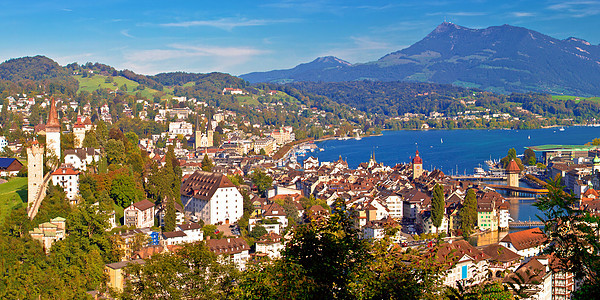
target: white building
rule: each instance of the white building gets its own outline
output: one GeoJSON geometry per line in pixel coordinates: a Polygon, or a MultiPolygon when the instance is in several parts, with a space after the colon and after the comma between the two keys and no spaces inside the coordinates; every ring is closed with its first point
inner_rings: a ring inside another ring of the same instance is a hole
{"type": "Polygon", "coordinates": [[[155,208],[154,204],[146,199],[133,204],[128,207],[124,209],[124,221],[125,225],[130,226],[134,226],[137,228],[143,228],[155,226],[154,225],[155,208]]]}
{"type": "Polygon", "coordinates": [[[193,133],[193,128],[192,124],[191,124],[184,121],[180,122],[173,122],[169,123],[169,135],[172,137],[176,136],[180,134],[184,136],[191,136],[193,133]]]}
{"type": "Polygon", "coordinates": [[[57,185],[63,188],[65,192],[68,199],[73,201],[77,196],[79,192],[79,176],[80,172],[71,168],[60,168],[52,173],[52,184],[57,185]]]}
{"type": "Polygon", "coordinates": [[[64,155],[65,155],[64,159],[65,163],[71,165],[74,169],[83,170],[83,171],[87,170],[87,166],[91,165],[95,162],[100,162],[100,150],[92,148],[77,148],[75,149],[68,149],[64,151],[64,155]]]}
{"type": "Polygon", "coordinates": [[[185,243],[194,243],[200,241],[204,239],[202,228],[199,224],[195,223],[186,223],[188,224],[179,225],[174,232],[163,232],[162,235],[163,240],[162,243],[164,245],[175,245],[185,243]]]}
{"type": "Polygon", "coordinates": [[[532,257],[541,253],[547,245],[548,239],[546,235],[538,228],[534,228],[526,230],[520,231],[507,234],[499,243],[501,245],[507,248],[521,256],[526,257],[532,257]]]}
{"type": "Polygon", "coordinates": [[[393,218],[398,220],[402,218],[403,216],[403,212],[404,202],[400,196],[396,195],[391,195],[384,198],[385,201],[389,212],[389,216],[393,218]]]}
{"type": "Polygon", "coordinates": [[[256,243],[256,253],[262,253],[267,254],[268,258],[275,259],[281,257],[281,252],[284,248],[284,244],[282,238],[279,234],[273,233],[267,233],[259,239],[256,243]]]}
{"type": "Polygon", "coordinates": [[[190,216],[194,216],[203,220],[205,224],[229,223],[233,223],[240,219],[243,213],[243,197],[234,184],[224,175],[220,173],[216,173],[200,171],[196,171],[182,183],[181,192],[181,200],[183,204],[186,215],[190,216]]]}
{"type": "Polygon", "coordinates": [[[8,143],[7,140],[5,136],[0,136],[0,151],[2,151],[7,145],[8,147],[8,143]]]}
{"type": "Polygon", "coordinates": [[[239,269],[245,269],[245,265],[249,258],[249,250],[250,248],[246,241],[242,238],[224,238],[222,239],[211,239],[205,242],[209,249],[223,260],[229,260],[233,262],[239,269]]]}

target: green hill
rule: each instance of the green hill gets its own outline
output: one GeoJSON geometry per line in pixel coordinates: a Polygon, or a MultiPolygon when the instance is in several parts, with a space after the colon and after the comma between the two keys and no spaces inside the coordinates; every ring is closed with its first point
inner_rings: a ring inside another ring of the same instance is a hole
{"type": "Polygon", "coordinates": [[[81,75],[75,75],[73,76],[79,83],[79,88],[78,93],[82,91],[92,92],[99,89],[109,89],[113,91],[118,90],[134,95],[139,92],[143,98],[151,98],[158,94],[162,95],[162,97],[173,97],[173,90],[169,88],[164,88],[162,92],[157,90],[146,87],[140,90],[140,84],[139,83],[121,76],[111,76],[95,75],[91,77],[84,77],[81,75]],[[125,90],[121,89],[124,85],[128,88],[125,90]]]}
{"type": "Polygon", "coordinates": [[[9,215],[10,211],[16,207],[20,204],[27,205],[27,177],[16,177],[11,179],[6,183],[0,184],[0,223],[3,222],[4,218],[9,215]]]}

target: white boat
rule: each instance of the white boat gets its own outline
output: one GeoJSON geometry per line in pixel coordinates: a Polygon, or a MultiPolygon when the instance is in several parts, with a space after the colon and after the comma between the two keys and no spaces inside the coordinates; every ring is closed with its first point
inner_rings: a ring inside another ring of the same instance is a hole
{"type": "Polygon", "coordinates": [[[562,127],[558,130],[561,131],[565,131],[565,129],[566,128],[562,127]]]}
{"type": "Polygon", "coordinates": [[[441,137],[440,142],[443,143],[443,139],[441,137]]]}
{"type": "Polygon", "coordinates": [[[528,139],[530,139],[530,136],[528,136],[528,139]]]}
{"type": "Polygon", "coordinates": [[[475,169],[474,167],[474,172],[475,172],[474,176],[477,177],[482,177],[486,175],[486,173],[484,169],[480,167],[476,167],[475,169]]]}
{"type": "Polygon", "coordinates": [[[353,139],[357,140],[361,140],[362,139],[358,133],[357,131],[355,138],[353,139]]]}

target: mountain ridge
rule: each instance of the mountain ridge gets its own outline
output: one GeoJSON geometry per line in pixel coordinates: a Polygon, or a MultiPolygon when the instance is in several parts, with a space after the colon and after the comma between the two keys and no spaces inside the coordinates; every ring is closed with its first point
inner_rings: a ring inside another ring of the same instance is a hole
{"type": "Polygon", "coordinates": [[[421,40],[404,49],[392,52],[375,61],[348,65],[340,65],[334,68],[311,69],[307,73],[296,67],[292,69],[244,74],[239,76],[252,83],[265,82],[319,81],[332,82],[363,80],[425,82],[451,84],[466,87],[475,87],[490,91],[503,93],[520,92],[538,92],[558,94],[600,95],[600,88],[596,84],[600,79],[600,46],[594,45],[580,38],[572,37],[560,40],[526,28],[506,24],[482,29],[472,29],[444,21],[421,40]]]}

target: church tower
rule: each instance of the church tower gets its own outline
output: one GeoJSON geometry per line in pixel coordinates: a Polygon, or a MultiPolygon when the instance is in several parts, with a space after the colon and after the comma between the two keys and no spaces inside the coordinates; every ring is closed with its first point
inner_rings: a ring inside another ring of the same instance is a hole
{"type": "Polygon", "coordinates": [[[202,131],[201,133],[199,121],[199,116],[196,117],[195,140],[195,147],[196,149],[201,147],[202,131]]]}
{"type": "Polygon", "coordinates": [[[592,173],[594,174],[600,171],[600,157],[598,157],[597,154],[593,160],[593,162],[592,173]]]}
{"type": "Polygon", "coordinates": [[[521,171],[518,165],[514,159],[508,164],[506,171],[507,177],[507,185],[513,187],[518,187],[519,185],[519,175],[521,171]]]}
{"type": "Polygon", "coordinates": [[[413,179],[419,178],[423,173],[423,162],[419,155],[419,151],[417,149],[416,152],[415,156],[412,160],[412,167],[413,175],[413,179]]]}
{"type": "Polygon", "coordinates": [[[44,147],[40,145],[37,141],[34,141],[31,147],[27,148],[28,188],[28,204],[32,204],[35,201],[40,188],[42,187],[43,181],[43,167],[44,147]]]}
{"type": "Polygon", "coordinates": [[[46,150],[48,154],[55,154],[60,161],[61,155],[60,139],[61,137],[61,128],[57,112],[54,98],[52,98],[48,120],[46,124],[46,150]]]}
{"type": "Polygon", "coordinates": [[[213,147],[214,145],[214,132],[212,126],[212,122],[210,119],[208,120],[206,136],[207,140],[207,147],[213,147]]]}

